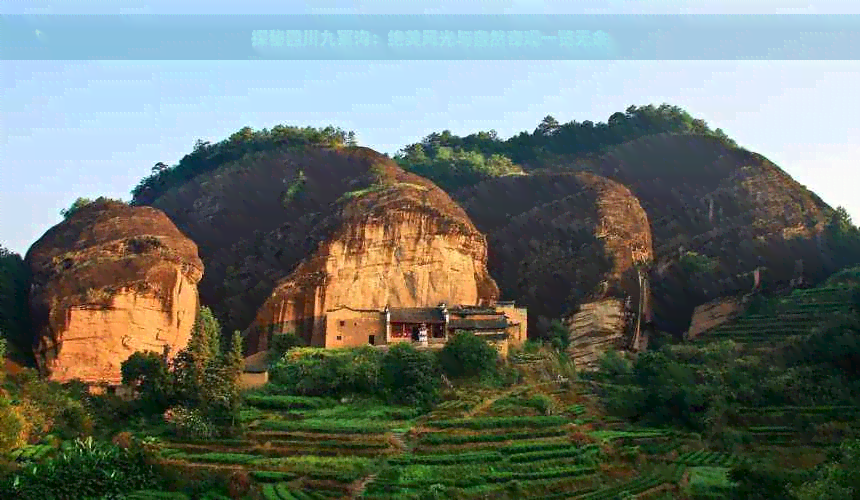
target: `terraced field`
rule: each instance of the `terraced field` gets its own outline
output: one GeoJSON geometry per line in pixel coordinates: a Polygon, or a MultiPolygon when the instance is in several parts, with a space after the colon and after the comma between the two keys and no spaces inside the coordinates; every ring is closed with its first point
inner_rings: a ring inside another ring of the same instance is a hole
{"type": "MultiPolygon", "coordinates": [[[[248,429],[241,438],[200,441],[163,441],[159,452],[166,463],[189,472],[214,471],[247,471],[260,497],[269,500],[348,498],[381,499],[412,499],[436,490],[442,498],[524,498],[547,499],[578,498],[611,499],[623,494],[637,495],[654,491],[676,491],[688,464],[728,464],[729,459],[696,460],[687,456],[700,448],[682,435],[667,431],[632,428],[620,421],[592,413],[595,405],[582,395],[582,386],[554,383],[525,384],[509,389],[467,388],[449,391],[447,398],[429,414],[421,415],[414,409],[387,406],[370,401],[346,401],[261,393],[246,395],[246,409],[241,413],[248,429]]],[[[148,491],[135,493],[134,499],[185,499],[181,494],[148,491]]]]}
{"type": "Polygon", "coordinates": [[[733,320],[708,331],[697,338],[697,342],[710,342],[730,339],[740,343],[751,349],[771,348],[793,336],[806,335],[837,313],[850,311],[852,306],[851,287],[831,287],[795,291],[789,296],[769,301],[770,311],[764,314],[744,314],[733,320]]]}
{"type": "Polygon", "coordinates": [[[247,425],[247,431],[242,438],[199,441],[165,441],[160,452],[165,461],[174,467],[191,469],[246,470],[258,485],[265,500],[349,498],[364,479],[385,463],[385,458],[402,452],[402,445],[395,436],[409,428],[417,413],[415,409],[390,407],[367,401],[341,403],[332,399],[289,396],[274,394],[246,396],[248,408],[241,414],[247,425]]]}

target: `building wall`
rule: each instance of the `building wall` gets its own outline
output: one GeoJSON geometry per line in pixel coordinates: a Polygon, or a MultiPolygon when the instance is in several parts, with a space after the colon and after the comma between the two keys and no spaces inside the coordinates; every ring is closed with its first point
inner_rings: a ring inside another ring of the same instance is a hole
{"type": "Polygon", "coordinates": [[[385,322],[383,313],[372,311],[357,311],[346,308],[327,312],[325,322],[325,341],[324,348],[353,347],[368,345],[370,336],[374,336],[374,345],[385,345],[385,322]]]}
{"type": "Polygon", "coordinates": [[[509,342],[514,346],[522,345],[527,339],[527,332],[528,316],[526,308],[511,306],[499,306],[497,309],[505,314],[514,325],[510,326],[507,330],[510,336],[509,342]]]}

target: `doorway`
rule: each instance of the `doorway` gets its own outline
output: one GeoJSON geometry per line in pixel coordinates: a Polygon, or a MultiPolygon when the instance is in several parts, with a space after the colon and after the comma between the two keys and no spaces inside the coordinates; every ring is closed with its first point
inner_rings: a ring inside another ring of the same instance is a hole
{"type": "Polygon", "coordinates": [[[369,345],[375,345],[375,335],[369,335],[369,341],[368,339],[369,345]]]}

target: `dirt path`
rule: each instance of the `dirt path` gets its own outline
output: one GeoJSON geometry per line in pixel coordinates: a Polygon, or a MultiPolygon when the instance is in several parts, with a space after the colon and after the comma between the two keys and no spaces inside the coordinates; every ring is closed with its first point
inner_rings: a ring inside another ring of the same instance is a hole
{"type": "Polygon", "coordinates": [[[372,481],[376,479],[377,475],[375,473],[366,477],[359,482],[356,486],[350,498],[353,499],[358,499],[362,496],[366,489],[367,485],[369,485],[372,481]]]}
{"type": "MultiPolygon", "coordinates": [[[[502,399],[516,392],[523,390],[523,386],[516,386],[508,390],[498,394],[491,398],[486,399],[480,404],[475,407],[465,414],[464,414],[463,418],[471,418],[490,407],[494,403],[500,399],[502,399]]],[[[527,389],[531,390],[541,386],[555,384],[556,382],[553,381],[547,382],[529,385],[527,389]]]]}

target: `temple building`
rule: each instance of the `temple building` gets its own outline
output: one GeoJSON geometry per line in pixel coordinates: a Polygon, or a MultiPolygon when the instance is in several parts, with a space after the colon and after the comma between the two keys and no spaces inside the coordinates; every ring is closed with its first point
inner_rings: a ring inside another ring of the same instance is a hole
{"type": "MultiPolygon", "coordinates": [[[[311,346],[328,348],[355,347],[366,345],[383,347],[400,342],[410,342],[420,347],[441,348],[456,331],[468,331],[484,338],[497,348],[504,357],[511,345],[521,345],[527,338],[527,310],[516,306],[513,302],[499,302],[492,306],[454,306],[449,308],[445,303],[434,307],[386,307],[381,310],[369,309],[355,309],[345,306],[327,311],[322,320],[322,335],[313,335],[309,340],[311,346]]],[[[267,349],[271,336],[279,334],[273,328],[268,334],[256,336],[261,342],[251,348],[253,353],[267,349]]]]}

